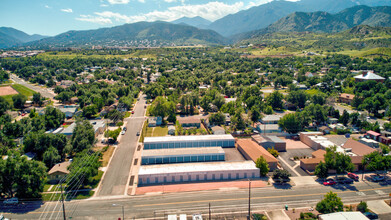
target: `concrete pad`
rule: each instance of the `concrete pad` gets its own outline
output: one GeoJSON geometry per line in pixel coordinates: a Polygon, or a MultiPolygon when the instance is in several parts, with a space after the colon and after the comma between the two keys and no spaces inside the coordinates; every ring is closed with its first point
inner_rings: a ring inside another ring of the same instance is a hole
{"type": "Polygon", "coordinates": [[[382,214],[391,213],[391,207],[388,205],[382,200],[378,200],[374,201],[368,201],[367,204],[369,209],[377,214],[382,214]]]}
{"type": "Polygon", "coordinates": [[[266,216],[267,215],[269,219],[274,220],[290,220],[290,219],[286,213],[284,212],[286,211],[280,210],[274,210],[276,211],[272,211],[266,212],[266,216]]]}
{"type": "Polygon", "coordinates": [[[294,182],[296,186],[313,185],[318,185],[320,184],[315,181],[316,177],[310,176],[300,176],[298,177],[293,177],[289,178],[294,182]]]}

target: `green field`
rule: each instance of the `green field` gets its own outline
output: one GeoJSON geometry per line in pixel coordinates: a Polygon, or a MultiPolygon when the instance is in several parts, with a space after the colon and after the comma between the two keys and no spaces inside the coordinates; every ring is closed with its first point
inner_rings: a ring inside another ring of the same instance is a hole
{"type": "Polygon", "coordinates": [[[27,97],[32,97],[35,92],[32,90],[22,85],[18,84],[15,84],[11,86],[21,94],[26,96],[27,97]]]}

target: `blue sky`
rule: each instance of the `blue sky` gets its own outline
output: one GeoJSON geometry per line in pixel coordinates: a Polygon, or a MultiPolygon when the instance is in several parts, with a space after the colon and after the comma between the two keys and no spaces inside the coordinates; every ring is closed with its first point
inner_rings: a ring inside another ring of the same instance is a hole
{"type": "Polygon", "coordinates": [[[271,1],[272,0],[216,0],[212,1],[204,0],[0,0],[0,26],[11,27],[21,30],[29,34],[56,35],[71,30],[83,30],[120,25],[126,23],[132,23],[140,21],[154,21],[158,20],[171,21],[184,16],[191,17],[200,16],[213,21],[232,13],[271,1]]]}

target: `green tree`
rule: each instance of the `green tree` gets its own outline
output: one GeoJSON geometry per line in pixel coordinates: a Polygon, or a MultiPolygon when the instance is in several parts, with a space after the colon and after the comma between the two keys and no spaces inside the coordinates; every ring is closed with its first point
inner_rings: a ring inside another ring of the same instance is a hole
{"type": "Polygon", "coordinates": [[[368,211],[368,207],[366,202],[361,201],[357,206],[357,211],[359,211],[363,213],[364,213],[368,211]]]}
{"type": "Polygon", "coordinates": [[[70,142],[72,146],[72,150],[77,153],[86,150],[91,149],[95,141],[95,133],[93,127],[88,120],[78,120],[74,129],[70,142]]]}
{"type": "Polygon", "coordinates": [[[4,97],[0,96],[0,116],[4,115],[6,111],[10,108],[10,104],[6,101],[4,97]]]}
{"type": "Polygon", "coordinates": [[[40,93],[34,93],[33,96],[33,103],[39,106],[42,106],[43,104],[43,99],[40,93]]]}
{"type": "Polygon", "coordinates": [[[336,171],[336,175],[345,173],[346,172],[352,172],[354,168],[354,166],[349,155],[347,155],[341,152],[337,152],[336,149],[336,146],[331,147],[326,149],[325,160],[326,167],[330,170],[334,170],[336,171]]]}
{"type": "Polygon", "coordinates": [[[245,122],[242,115],[242,111],[240,110],[241,109],[237,110],[235,114],[232,118],[231,121],[232,125],[235,130],[244,130],[246,126],[245,122]]]}
{"type": "Polygon", "coordinates": [[[117,139],[121,131],[121,128],[120,127],[115,130],[107,130],[105,133],[105,137],[109,137],[113,139],[115,141],[117,141],[117,139]]]}
{"type": "Polygon", "coordinates": [[[210,124],[215,125],[221,125],[225,123],[225,117],[223,113],[219,112],[217,113],[211,114],[209,118],[210,124]]]}
{"type": "Polygon", "coordinates": [[[65,118],[65,114],[58,109],[50,106],[49,106],[45,108],[45,114],[43,115],[44,119],[45,126],[46,130],[55,129],[57,128],[64,122],[65,118]]]}
{"type": "Polygon", "coordinates": [[[86,106],[83,109],[83,116],[87,118],[91,118],[96,114],[98,113],[98,109],[96,105],[94,104],[86,106]]]}
{"type": "Polygon", "coordinates": [[[119,121],[123,121],[125,115],[124,114],[124,113],[119,111],[115,109],[114,109],[107,113],[106,117],[113,121],[114,125],[115,124],[119,121]]]}
{"type": "Polygon", "coordinates": [[[17,95],[12,96],[13,104],[16,109],[20,109],[24,108],[24,105],[27,100],[27,97],[21,94],[17,94],[17,95]]]}
{"type": "Polygon", "coordinates": [[[349,122],[349,113],[345,110],[344,110],[342,115],[340,116],[339,121],[339,122],[344,124],[346,127],[349,122]]]}
{"type": "Polygon", "coordinates": [[[269,171],[269,167],[267,162],[265,158],[262,156],[260,156],[256,161],[256,167],[260,169],[260,175],[262,176],[266,176],[266,175],[269,171]]]}
{"type": "Polygon", "coordinates": [[[342,199],[338,197],[336,193],[330,192],[325,195],[323,200],[317,203],[316,208],[317,211],[324,214],[330,213],[339,212],[343,211],[343,204],[341,200],[342,199]]]}
{"type": "Polygon", "coordinates": [[[287,96],[287,101],[288,101],[296,106],[298,106],[300,108],[304,108],[305,106],[306,101],[308,100],[308,96],[304,91],[300,90],[296,91],[291,91],[287,96]]]}
{"type": "Polygon", "coordinates": [[[6,160],[0,159],[0,193],[8,197],[12,197],[16,196],[22,198],[35,198],[40,197],[40,192],[42,192],[46,177],[47,168],[45,167],[44,163],[38,161],[32,160],[27,160],[27,157],[22,156],[18,153],[13,153],[15,154],[10,154],[6,160]]]}
{"type": "Polygon", "coordinates": [[[61,156],[59,154],[57,149],[53,147],[49,147],[51,148],[47,149],[43,155],[43,162],[45,163],[46,167],[50,168],[61,160],[61,156]]]}
{"type": "Polygon", "coordinates": [[[288,182],[290,178],[291,174],[286,170],[284,170],[276,169],[275,171],[274,169],[273,176],[273,180],[276,182],[288,182]]]}
{"type": "Polygon", "coordinates": [[[276,110],[277,109],[279,110],[283,108],[283,96],[280,92],[276,91],[275,91],[269,95],[266,99],[268,105],[272,106],[272,108],[276,110]]]}
{"type": "Polygon", "coordinates": [[[323,161],[319,161],[321,162],[316,166],[315,171],[315,175],[320,179],[324,179],[328,177],[328,169],[326,165],[323,161]]]}
{"type": "Polygon", "coordinates": [[[251,109],[251,121],[254,123],[258,122],[261,118],[262,116],[260,110],[255,106],[254,105],[251,109]]]}
{"type": "Polygon", "coordinates": [[[281,128],[285,131],[291,134],[294,134],[299,132],[302,131],[302,120],[300,120],[297,113],[290,113],[285,115],[281,118],[280,119],[278,123],[281,128]]]}
{"type": "Polygon", "coordinates": [[[99,153],[91,150],[84,150],[84,151],[77,154],[73,161],[68,168],[70,172],[67,179],[68,183],[68,189],[71,188],[76,188],[79,183],[83,187],[86,185],[94,182],[93,177],[95,177],[98,173],[98,169],[100,166],[99,157],[99,153]],[[80,181],[71,181],[74,179],[78,179],[80,181]]]}

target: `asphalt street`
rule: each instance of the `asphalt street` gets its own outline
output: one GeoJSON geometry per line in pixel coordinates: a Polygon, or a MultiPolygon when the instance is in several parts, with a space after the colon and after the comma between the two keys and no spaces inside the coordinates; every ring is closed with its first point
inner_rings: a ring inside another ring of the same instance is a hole
{"type": "MultiPolygon", "coordinates": [[[[246,210],[248,206],[248,189],[234,189],[230,190],[217,190],[186,193],[181,193],[159,194],[118,198],[104,198],[100,199],[96,198],[87,200],[65,202],[67,219],[117,219],[122,216],[122,205],[124,208],[125,219],[140,219],[144,218],[157,219],[161,219],[168,214],[184,214],[191,215],[197,213],[208,214],[208,205],[210,202],[212,209],[212,214],[246,210]]],[[[276,187],[270,186],[263,188],[251,189],[251,206],[253,211],[260,210],[269,210],[282,209],[286,204],[290,208],[309,207],[313,206],[322,199],[325,194],[330,191],[337,192],[344,202],[354,202],[375,200],[388,198],[391,191],[391,186],[387,185],[383,186],[377,183],[367,182],[359,182],[352,185],[323,186],[321,185],[308,187],[304,186],[300,187],[276,187]]],[[[14,219],[39,219],[40,216],[45,218],[40,219],[54,219],[55,216],[61,216],[61,209],[59,203],[51,202],[43,205],[38,208],[35,203],[29,203],[15,207],[8,208],[2,207],[6,217],[14,219]]]]}
{"type": "Polygon", "coordinates": [[[103,179],[99,189],[98,188],[97,196],[107,196],[124,195],[127,190],[127,183],[135,149],[136,149],[139,136],[136,136],[137,132],[141,132],[142,126],[145,119],[144,114],[145,110],[144,108],[146,100],[144,95],[139,98],[141,99],[136,103],[134,110],[135,113],[129,118],[125,120],[127,120],[127,130],[125,134],[121,138],[119,143],[106,172],[103,179]]]}
{"type": "Polygon", "coordinates": [[[20,84],[28,88],[37,92],[41,93],[42,96],[48,98],[52,99],[56,96],[55,95],[53,92],[46,88],[42,88],[37,86],[35,86],[27,82],[22,79],[18,78],[15,74],[11,74],[10,77],[15,83],[20,84]]]}

